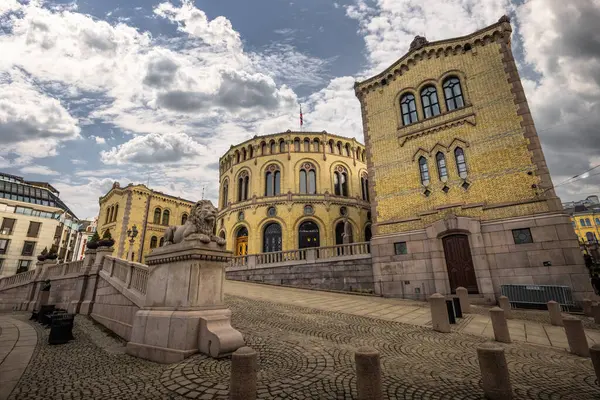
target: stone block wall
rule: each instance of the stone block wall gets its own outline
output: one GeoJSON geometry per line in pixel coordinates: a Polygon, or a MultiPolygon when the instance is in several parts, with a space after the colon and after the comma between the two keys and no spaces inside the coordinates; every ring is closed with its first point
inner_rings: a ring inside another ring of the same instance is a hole
{"type": "Polygon", "coordinates": [[[5,289],[0,291],[0,311],[8,311],[13,310],[14,307],[19,306],[25,302],[29,301],[30,292],[32,288],[35,283],[32,282],[10,288],[5,289]]]}
{"type": "Polygon", "coordinates": [[[226,274],[228,279],[241,281],[258,282],[307,288],[346,291],[355,291],[370,292],[374,291],[373,278],[373,272],[370,255],[362,255],[342,260],[317,262],[313,263],[297,263],[289,262],[284,265],[259,267],[251,269],[228,270],[226,274]]]}
{"type": "Polygon", "coordinates": [[[67,309],[71,302],[79,299],[79,295],[77,291],[79,281],[83,279],[82,275],[78,275],[60,279],[51,279],[51,287],[48,300],[48,304],[52,304],[56,305],[56,308],[67,309]]]}
{"type": "Polygon", "coordinates": [[[95,303],[91,317],[121,337],[126,340],[130,340],[132,327],[135,314],[140,308],[126,297],[117,289],[102,277],[99,278],[96,290],[95,303]]]}

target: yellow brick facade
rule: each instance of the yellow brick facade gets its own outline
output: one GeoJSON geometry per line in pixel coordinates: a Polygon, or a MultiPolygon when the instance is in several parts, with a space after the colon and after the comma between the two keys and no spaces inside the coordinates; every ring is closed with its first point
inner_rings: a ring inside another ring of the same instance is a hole
{"type": "Polygon", "coordinates": [[[600,212],[596,211],[586,211],[584,212],[578,212],[571,216],[572,224],[581,243],[594,243],[600,239],[600,212]]]}
{"type": "MultiPolygon", "coordinates": [[[[370,229],[369,203],[363,195],[361,178],[368,179],[365,161],[366,156],[364,146],[355,140],[322,132],[287,132],[258,137],[232,147],[220,160],[220,175],[219,214],[216,233],[227,239],[227,249],[236,252],[236,239],[240,228],[245,227],[248,231],[248,254],[263,253],[263,236],[266,225],[275,222],[281,225],[282,251],[299,248],[299,225],[308,220],[315,222],[319,229],[319,246],[336,245],[335,226],[345,218],[340,214],[343,206],[347,211],[348,222],[352,227],[352,242],[365,241],[365,230],[370,229]],[[300,193],[300,170],[308,163],[314,167],[316,178],[316,190],[314,194],[300,193]],[[278,195],[266,196],[266,175],[271,165],[280,170],[280,189],[278,195]],[[334,172],[343,168],[347,174],[347,196],[335,195],[334,184],[334,172]],[[239,201],[239,179],[241,174],[248,174],[249,184],[247,199],[239,201]],[[305,214],[305,206],[312,206],[313,213],[305,214]],[[268,211],[273,206],[276,215],[268,216],[268,211]]],[[[365,185],[365,197],[368,190],[365,185]]]]}
{"type": "Polygon", "coordinates": [[[523,93],[515,94],[515,84],[521,88],[510,51],[510,23],[501,22],[467,37],[428,44],[411,52],[378,76],[356,85],[356,91],[362,105],[371,180],[375,226],[378,234],[420,229],[449,213],[476,218],[482,221],[530,215],[560,209],[547,169],[523,93]],[[448,111],[444,97],[443,81],[453,76],[460,80],[464,101],[464,107],[448,111]],[[420,94],[422,89],[432,85],[436,88],[441,114],[425,120],[420,94]],[[403,125],[399,101],[404,93],[415,94],[419,122],[403,125]],[[468,173],[465,179],[459,176],[454,152],[457,147],[463,149],[468,173]],[[445,182],[439,179],[435,156],[439,153],[444,154],[449,179],[445,182]],[[419,166],[420,156],[427,160],[430,177],[429,185],[422,184],[419,166]]]}
{"type": "Polygon", "coordinates": [[[144,263],[144,257],[151,251],[154,240],[158,247],[165,231],[168,226],[182,224],[182,217],[189,216],[190,211],[193,206],[194,202],[154,191],[143,185],[131,185],[121,188],[119,184],[115,183],[110,191],[99,199],[100,207],[97,232],[102,237],[105,231],[109,230],[115,242],[113,255],[123,258],[127,258],[131,251],[130,242],[126,232],[135,225],[139,232],[133,243],[133,253],[134,261],[144,263]],[[155,221],[155,214],[160,217],[155,221]],[[168,215],[168,221],[165,217],[166,211],[168,215]]]}

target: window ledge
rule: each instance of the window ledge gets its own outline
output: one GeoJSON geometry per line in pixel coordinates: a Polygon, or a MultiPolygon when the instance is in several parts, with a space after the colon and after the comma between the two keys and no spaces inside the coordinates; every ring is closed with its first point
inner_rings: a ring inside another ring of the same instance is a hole
{"type": "Polygon", "coordinates": [[[400,145],[403,146],[409,140],[425,135],[467,123],[473,126],[476,125],[475,113],[472,105],[468,105],[462,108],[441,114],[437,116],[406,126],[402,126],[397,129],[397,135],[400,140],[400,145]]]}

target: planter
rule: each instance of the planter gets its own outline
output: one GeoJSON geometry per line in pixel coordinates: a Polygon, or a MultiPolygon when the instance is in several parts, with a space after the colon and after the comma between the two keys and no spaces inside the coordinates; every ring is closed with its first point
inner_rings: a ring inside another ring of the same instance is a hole
{"type": "Polygon", "coordinates": [[[86,247],[89,249],[94,250],[98,248],[99,247],[99,243],[96,241],[92,241],[94,242],[87,242],[86,247]]]}
{"type": "Polygon", "coordinates": [[[97,247],[111,247],[114,245],[115,241],[112,239],[101,239],[98,243],[99,246],[97,247]]]}
{"type": "Polygon", "coordinates": [[[38,261],[42,262],[46,260],[47,256],[43,255],[38,255],[37,257],[38,261]]]}
{"type": "Polygon", "coordinates": [[[46,260],[56,260],[58,257],[58,255],[56,254],[50,254],[46,256],[46,260]]]}

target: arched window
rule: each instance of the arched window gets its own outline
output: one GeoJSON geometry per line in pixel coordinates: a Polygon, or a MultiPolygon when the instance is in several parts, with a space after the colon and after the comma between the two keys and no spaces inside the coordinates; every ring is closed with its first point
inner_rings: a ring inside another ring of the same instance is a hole
{"type": "Polygon", "coordinates": [[[236,163],[239,164],[240,162],[240,155],[239,151],[236,150],[235,154],[236,158],[236,163]]]}
{"type": "Polygon", "coordinates": [[[445,157],[443,153],[439,151],[436,155],[436,160],[438,171],[439,179],[443,181],[447,180],[448,176],[445,157]]]}
{"type": "Polygon", "coordinates": [[[244,201],[248,199],[249,185],[249,176],[247,171],[242,171],[238,177],[238,201],[244,201]]]}
{"type": "Polygon", "coordinates": [[[339,245],[344,244],[345,225],[345,221],[340,221],[336,224],[335,229],[335,235],[336,243],[334,244],[339,245]]]}
{"type": "Polygon", "coordinates": [[[254,155],[253,152],[253,145],[249,145],[248,148],[248,156],[249,154],[248,158],[251,159],[252,159],[254,155]]]}
{"type": "Polygon", "coordinates": [[[157,247],[158,242],[158,238],[156,236],[152,236],[152,237],[150,241],[150,248],[152,249],[157,247]]]}
{"type": "Polygon", "coordinates": [[[300,193],[316,194],[316,170],[313,164],[307,162],[302,165],[300,171],[300,193]]]}
{"type": "Polygon", "coordinates": [[[278,166],[275,164],[271,164],[273,165],[268,166],[266,170],[265,177],[265,196],[272,196],[280,194],[280,185],[281,173],[278,166]]]}
{"type": "Polygon", "coordinates": [[[159,242],[159,247],[163,247],[164,243],[164,237],[162,237],[159,242]]]}
{"type": "Polygon", "coordinates": [[[584,227],[586,226],[585,221],[583,218],[581,219],[580,220],[580,224],[583,228],[584,227]]]}
{"type": "Polygon", "coordinates": [[[361,153],[361,158],[362,162],[365,162],[365,153],[364,149],[361,153]]]}
{"type": "Polygon", "coordinates": [[[330,140],[328,144],[329,146],[329,152],[332,153],[334,152],[334,145],[332,140],[330,140]]]}
{"type": "Polygon", "coordinates": [[[298,227],[299,246],[300,249],[305,248],[316,247],[320,247],[320,234],[318,225],[312,220],[307,220],[300,224],[299,229],[298,227]]]}
{"type": "Polygon", "coordinates": [[[228,203],[228,189],[229,191],[228,185],[228,181],[225,181],[224,186],[223,184],[222,203],[222,207],[225,208],[227,207],[228,203]]]}
{"type": "Polygon", "coordinates": [[[600,218],[595,218],[595,221],[596,225],[600,225],[600,218]]]}
{"type": "Polygon", "coordinates": [[[466,162],[464,154],[463,149],[459,147],[457,147],[454,152],[458,173],[461,178],[466,179],[467,175],[467,169],[466,162]]]}
{"type": "Polygon", "coordinates": [[[119,207],[118,203],[114,208],[113,221],[116,221],[117,219],[119,207]]]}
{"type": "Polygon", "coordinates": [[[266,155],[266,144],[267,143],[263,142],[261,144],[261,155],[266,155]]]}
{"type": "Polygon", "coordinates": [[[284,153],[285,151],[285,142],[282,138],[279,142],[279,151],[280,153],[284,153]]]}
{"type": "Polygon", "coordinates": [[[401,97],[400,103],[403,123],[406,126],[418,121],[418,117],[417,112],[415,98],[413,94],[407,93],[401,97]]]}
{"type": "Polygon", "coordinates": [[[347,172],[344,167],[338,166],[334,173],[334,191],[335,195],[344,196],[348,196],[347,176],[347,172]]]}
{"type": "Polygon", "coordinates": [[[595,233],[591,232],[587,232],[586,234],[586,238],[589,243],[596,243],[597,241],[597,239],[595,233]]]}
{"type": "Polygon", "coordinates": [[[275,154],[276,152],[276,144],[274,140],[271,140],[270,145],[270,154],[275,154]]]}
{"type": "Polygon", "coordinates": [[[281,226],[277,223],[271,223],[266,226],[264,230],[263,241],[263,252],[265,253],[282,251],[282,231],[281,226]]]}
{"type": "Polygon", "coordinates": [[[337,146],[337,154],[342,155],[342,143],[340,142],[338,142],[336,148],[337,146]]]}
{"type": "Polygon", "coordinates": [[[310,140],[309,138],[305,138],[304,141],[304,152],[309,152],[310,150],[310,140]]]}
{"type": "Polygon", "coordinates": [[[163,212],[162,219],[162,225],[168,226],[169,225],[169,221],[170,213],[168,210],[164,210],[163,212]]]}
{"type": "Polygon", "coordinates": [[[426,118],[434,117],[440,114],[440,108],[438,100],[437,92],[434,86],[428,86],[421,91],[421,98],[423,109],[425,119],[426,118]]]}
{"type": "Polygon", "coordinates": [[[346,144],[345,148],[346,152],[346,156],[350,157],[351,155],[351,149],[349,144],[346,144]]]}
{"type": "Polygon", "coordinates": [[[368,181],[368,177],[367,175],[363,173],[361,177],[361,185],[362,199],[366,201],[369,201],[368,181]]]}
{"type": "Polygon", "coordinates": [[[299,138],[295,138],[294,141],[294,151],[296,152],[300,152],[300,140],[299,138]]]}
{"type": "Polygon", "coordinates": [[[154,224],[160,224],[162,212],[160,208],[156,208],[154,212],[154,216],[153,221],[154,224]]]}
{"type": "Polygon", "coordinates": [[[246,150],[244,147],[242,150],[242,158],[245,162],[247,155],[246,150]]]}
{"type": "Polygon", "coordinates": [[[188,218],[188,215],[184,213],[181,218],[181,225],[184,225],[186,222],[188,218]]]}
{"type": "Polygon", "coordinates": [[[313,142],[313,148],[315,152],[320,152],[320,142],[318,138],[315,138],[313,142]]]}
{"type": "Polygon", "coordinates": [[[450,77],[445,80],[443,84],[444,93],[446,105],[448,111],[464,107],[464,101],[461,87],[459,78],[454,77],[450,77]]]}
{"type": "Polygon", "coordinates": [[[419,167],[422,185],[428,185],[429,183],[430,178],[429,177],[429,173],[427,161],[425,157],[421,156],[419,159],[419,167]]]}
{"type": "Polygon", "coordinates": [[[109,223],[111,221],[111,217],[112,207],[108,207],[107,210],[105,221],[105,223],[109,223]]]}
{"type": "Polygon", "coordinates": [[[591,222],[589,218],[586,218],[586,224],[588,227],[591,226],[591,222]]]}

